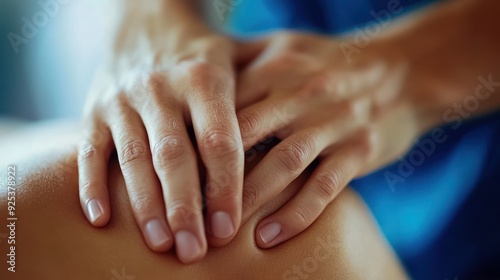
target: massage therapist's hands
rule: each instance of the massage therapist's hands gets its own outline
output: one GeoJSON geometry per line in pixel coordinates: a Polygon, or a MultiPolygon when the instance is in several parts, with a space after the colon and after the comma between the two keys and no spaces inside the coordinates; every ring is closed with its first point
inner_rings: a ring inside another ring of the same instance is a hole
{"type": "Polygon", "coordinates": [[[404,89],[407,73],[406,60],[394,49],[372,47],[364,50],[349,63],[340,48],[339,41],[318,35],[285,32],[272,35],[260,41],[244,43],[241,48],[242,57],[258,55],[242,72],[238,80],[237,102],[239,122],[245,151],[270,135],[274,135],[283,140],[246,176],[243,191],[243,220],[247,219],[259,207],[274,197],[303,172],[317,157],[321,159],[313,174],[298,194],[281,209],[262,220],[256,228],[256,240],[259,246],[265,248],[274,246],[304,231],[352,179],[380,167],[394,159],[411,146],[413,140],[422,130],[426,123],[409,101],[404,89]]]}
{"type": "Polygon", "coordinates": [[[155,251],[162,252],[168,250],[175,243],[178,258],[184,262],[193,262],[203,257],[207,249],[206,226],[209,242],[217,246],[225,245],[233,238],[240,225],[243,176],[244,154],[235,111],[233,60],[234,46],[231,41],[210,31],[194,16],[186,12],[185,1],[148,1],[148,5],[136,4],[124,12],[110,60],[105,63],[104,71],[98,75],[86,105],[85,115],[86,135],[79,151],[79,177],[81,205],[89,221],[95,226],[103,226],[109,222],[110,212],[107,185],[107,163],[111,153],[115,148],[125,180],[134,215],[148,246],[155,251]],[[205,190],[207,209],[206,222],[203,216],[202,193],[195,149],[199,150],[203,164],[207,170],[207,184],[205,190]],[[197,147],[193,146],[188,134],[189,126],[193,127],[197,147]]]}
{"type": "Polygon", "coordinates": [[[456,129],[464,119],[500,109],[499,81],[500,77],[500,38],[498,30],[492,27],[500,25],[500,2],[463,0],[459,1],[443,1],[422,13],[418,13],[385,28],[377,35],[360,39],[355,33],[340,38],[294,33],[279,33],[259,41],[242,44],[238,56],[244,69],[238,79],[237,102],[239,123],[245,150],[269,135],[274,135],[283,140],[246,176],[243,192],[243,217],[244,221],[260,206],[278,193],[319,155],[320,163],[301,191],[286,205],[260,222],[256,229],[256,240],[259,247],[268,248],[291,238],[307,228],[350,180],[381,167],[406,151],[418,136],[433,127],[449,122],[456,129]]]}

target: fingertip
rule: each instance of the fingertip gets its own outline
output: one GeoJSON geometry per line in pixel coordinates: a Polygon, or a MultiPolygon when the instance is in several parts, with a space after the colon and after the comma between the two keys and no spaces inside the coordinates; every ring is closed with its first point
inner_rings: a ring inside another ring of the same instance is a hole
{"type": "Polygon", "coordinates": [[[86,210],[87,218],[92,225],[96,227],[100,227],[104,226],[109,222],[110,216],[109,211],[106,211],[107,207],[104,207],[103,202],[99,200],[95,199],[91,199],[87,202],[86,206],[86,210]]]}
{"type": "Polygon", "coordinates": [[[213,213],[211,217],[211,224],[212,234],[216,237],[222,239],[228,238],[229,237],[233,235],[235,230],[234,228],[234,224],[231,217],[227,212],[222,211],[218,211],[214,213],[213,213]]]}
{"type": "Polygon", "coordinates": [[[207,251],[206,244],[198,239],[195,234],[189,231],[185,230],[179,230],[175,235],[176,253],[180,261],[186,264],[191,264],[200,261],[205,256],[207,251]]]}
{"type": "Polygon", "coordinates": [[[215,182],[207,185],[205,194],[207,211],[204,213],[205,229],[207,240],[212,246],[219,247],[228,244],[236,235],[241,225],[242,219],[242,183],[240,184],[241,179],[233,179],[230,181],[238,181],[238,183],[229,185],[234,187],[213,187],[219,185],[215,182]]]}
{"type": "Polygon", "coordinates": [[[236,235],[239,228],[240,222],[239,220],[235,218],[230,216],[227,212],[221,211],[217,211],[210,215],[210,220],[207,224],[207,240],[210,245],[216,247],[221,247],[226,245],[232,241],[236,235]]]}
{"type": "Polygon", "coordinates": [[[283,227],[281,223],[274,221],[262,221],[257,227],[255,234],[255,238],[257,245],[261,248],[265,249],[273,247],[279,244],[284,241],[285,241],[284,236],[283,227]]]}
{"type": "Polygon", "coordinates": [[[145,224],[143,231],[144,236],[149,247],[152,250],[160,253],[165,252],[172,248],[174,243],[174,239],[172,235],[168,229],[166,223],[161,221],[158,219],[153,219],[145,224]]]}

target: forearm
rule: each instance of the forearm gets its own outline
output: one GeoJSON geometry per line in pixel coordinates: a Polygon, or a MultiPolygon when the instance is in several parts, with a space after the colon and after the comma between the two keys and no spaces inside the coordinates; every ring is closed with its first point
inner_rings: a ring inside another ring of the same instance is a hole
{"type": "Polygon", "coordinates": [[[414,104],[426,115],[433,117],[429,121],[429,125],[436,125],[444,121],[443,113],[457,104],[462,104],[467,97],[477,95],[484,96],[487,101],[481,100],[476,108],[470,112],[470,116],[490,111],[500,106],[500,95],[495,90],[500,80],[500,35],[500,19],[497,15],[500,10],[500,3],[496,1],[477,1],[463,0],[461,1],[447,1],[433,6],[427,10],[409,17],[403,20],[387,32],[379,41],[381,47],[388,46],[398,50],[408,61],[408,69],[407,82],[404,90],[414,104]],[[484,84],[489,80],[489,85],[484,84]]]}

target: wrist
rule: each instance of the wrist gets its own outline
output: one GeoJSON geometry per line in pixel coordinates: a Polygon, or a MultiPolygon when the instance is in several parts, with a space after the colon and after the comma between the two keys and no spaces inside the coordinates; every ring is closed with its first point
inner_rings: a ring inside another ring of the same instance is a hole
{"type": "MultiPolygon", "coordinates": [[[[455,2],[445,2],[431,6],[426,11],[409,16],[394,28],[390,29],[374,43],[380,49],[397,49],[408,62],[408,73],[403,89],[404,93],[419,117],[423,120],[423,126],[424,130],[434,126],[440,125],[446,122],[446,111],[455,110],[455,106],[460,106],[468,98],[474,98],[479,89],[485,90],[482,84],[489,77],[498,73],[498,64],[500,60],[496,50],[500,44],[498,37],[491,27],[497,26],[499,21],[495,13],[500,6],[497,2],[457,1],[455,2]]],[[[488,111],[491,107],[489,102],[481,102],[473,113],[476,114],[488,111]]]]}
{"type": "Polygon", "coordinates": [[[156,55],[162,55],[170,57],[174,57],[181,52],[185,52],[192,43],[198,38],[207,37],[214,34],[204,22],[201,16],[197,16],[195,7],[190,7],[194,1],[188,0],[184,1],[152,0],[146,4],[139,1],[128,1],[124,4],[116,6],[119,10],[117,20],[115,24],[114,38],[112,48],[109,53],[109,57],[113,59],[121,59],[124,55],[131,58],[135,57],[144,56],[143,52],[146,51],[152,52],[156,55]]]}
{"type": "Polygon", "coordinates": [[[457,1],[462,3],[454,4],[443,3],[435,5],[407,17],[386,30],[383,34],[374,40],[373,47],[378,52],[389,59],[396,57],[405,67],[406,72],[401,87],[401,98],[407,102],[418,121],[418,126],[421,133],[444,122],[442,113],[451,106],[449,105],[460,100],[468,93],[473,81],[466,80],[471,76],[460,79],[456,71],[463,66],[460,55],[464,37],[463,31],[467,29],[468,22],[459,15],[463,1],[457,1]]]}

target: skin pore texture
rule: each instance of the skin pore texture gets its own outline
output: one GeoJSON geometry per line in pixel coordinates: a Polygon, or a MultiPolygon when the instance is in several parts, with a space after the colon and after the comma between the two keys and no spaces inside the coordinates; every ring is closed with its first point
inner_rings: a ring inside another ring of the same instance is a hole
{"type": "MultiPolygon", "coordinates": [[[[0,239],[0,279],[92,279],[369,279],[403,279],[407,278],[397,259],[381,235],[368,210],[359,197],[347,187],[308,229],[289,241],[270,249],[259,249],[255,243],[255,227],[260,220],[280,207],[296,193],[306,180],[311,171],[306,172],[291,184],[275,199],[258,210],[242,227],[233,241],[221,248],[209,247],[207,256],[195,264],[185,265],[178,260],[172,250],[166,253],[155,253],[147,247],[132,214],[123,178],[115,156],[111,158],[108,173],[110,200],[112,211],[110,223],[101,229],[90,225],[81,211],[78,194],[77,152],[75,143],[79,140],[81,128],[73,123],[50,123],[35,125],[6,134],[0,141],[0,162],[3,169],[0,173],[0,220],[6,224],[7,212],[7,164],[16,164],[16,197],[15,214],[17,218],[15,230],[15,273],[7,271],[7,254],[10,249],[6,237],[0,239]],[[127,278],[123,275],[136,277],[127,278]]],[[[261,151],[254,159],[245,161],[247,171],[252,168],[267,151],[261,151]]],[[[0,238],[8,234],[3,224],[0,230],[0,238]]]]}

